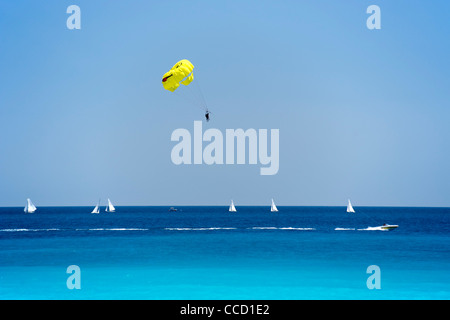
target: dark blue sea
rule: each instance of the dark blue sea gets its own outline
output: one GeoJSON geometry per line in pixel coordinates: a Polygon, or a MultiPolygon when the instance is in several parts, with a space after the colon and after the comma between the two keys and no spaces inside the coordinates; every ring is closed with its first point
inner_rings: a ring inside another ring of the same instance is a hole
{"type": "Polygon", "coordinates": [[[25,214],[22,208],[0,208],[0,299],[273,299],[450,299],[450,208],[355,207],[356,214],[348,214],[345,207],[279,207],[279,213],[271,213],[268,207],[237,207],[238,213],[229,213],[227,207],[177,207],[178,212],[169,212],[167,207],[118,207],[114,213],[91,214],[92,207],[39,207],[34,214],[25,214]],[[73,265],[79,266],[78,279],[80,289],[69,289],[67,268],[73,265]],[[366,270],[373,264],[379,268],[377,282],[380,288],[368,289],[367,280],[372,274],[366,270]],[[382,231],[376,227],[385,223],[399,225],[396,230],[382,231]]]}

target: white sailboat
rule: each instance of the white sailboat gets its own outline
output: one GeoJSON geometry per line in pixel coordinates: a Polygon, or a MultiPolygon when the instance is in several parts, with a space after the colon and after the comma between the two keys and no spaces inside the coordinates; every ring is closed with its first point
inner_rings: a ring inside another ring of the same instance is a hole
{"type": "Polygon", "coordinates": [[[348,198],[347,212],[350,213],[355,213],[354,209],[353,208],[349,199],[348,198]]]}
{"type": "Polygon", "coordinates": [[[30,199],[28,197],[27,199],[27,203],[24,209],[24,212],[27,213],[34,213],[37,209],[30,199]]]}
{"type": "Polygon", "coordinates": [[[106,212],[115,212],[115,208],[112,204],[109,198],[108,199],[108,204],[105,209],[106,212]]]}
{"type": "Polygon", "coordinates": [[[234,205],[233,199],[232,201],[231,199],[231,204],[229,208],[229,212],[236,212],[237,211],[234,205]]]}
{"type": "Polygon", "coordinates": [[[100,203],[100,199],[97,203],[97,204],[91,213],[96,213],[97,215],[100,211],[99,207],[100,203]]]}
{"type": "Polygon", "coordinates": [[[278,210],[275,204],[273,199],[272,198],[271,208],[271,212],[278,212],[278,210]]]}

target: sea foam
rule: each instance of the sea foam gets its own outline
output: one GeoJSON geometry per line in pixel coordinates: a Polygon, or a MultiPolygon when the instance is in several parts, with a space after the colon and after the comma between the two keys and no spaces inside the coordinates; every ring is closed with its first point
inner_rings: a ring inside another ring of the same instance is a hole
{"type": "Polygon", "coordinates": [[[301,227],[252,227],[247,229],[260,230],[287,230],[304,231],[309,231],[316,230],[315,228],[301,227]]]}
{"type": "Polygon", "coordinates": [[[178,231],[202,231],[219,230],[233,230],[237,228],[231,227],[201,227],[199,228],[164,228],[165,230],[178,231]]]}

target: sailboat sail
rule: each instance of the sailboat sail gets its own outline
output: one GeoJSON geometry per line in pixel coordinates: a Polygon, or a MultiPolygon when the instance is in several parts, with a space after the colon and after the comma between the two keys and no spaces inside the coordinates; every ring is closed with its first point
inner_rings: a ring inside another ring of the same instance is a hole
{"type": "Polygon", "coordinates": [[[275,204],[273,199],[272,198],[271,211],[272,212],[278,212],[278,210],[275,204]]]}
{"type": "Polygon", "coordinates": [[[349,199],[348,198],[347,212],[350,213],[355,213],[354,209],[353,208],[349,199]]]}
{"type": "Polygon", "coordinates": [[[24,212],[28,213],[32,213],[36,211],[37,209],[32,202],[31,199],[28,198],[27,201],[27,203],[24,209],[24,212]]]}
{"type": "Polygon", "coordinates": [[[112,204],[109,198],[108,199],[108,205],[105,209],[106,212],[115,212],[115,208],[112,204]]]}
{"type": "Polygon", "coordinates": [[[100,199],[97,204],[91,213],[95,213],[98,214],[100,212],[99,207],[100,203],[100,199]]]}
{"type": "Polygon", "coordinates": [[[231,204],[229,208],[229,212],[236,212],[237,211],[234,205],[234,203],[232,199],[231,204]]]}

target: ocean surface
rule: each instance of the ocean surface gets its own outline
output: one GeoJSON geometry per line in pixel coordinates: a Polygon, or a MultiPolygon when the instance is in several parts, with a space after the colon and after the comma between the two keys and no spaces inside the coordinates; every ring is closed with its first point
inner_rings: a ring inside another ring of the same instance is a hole
{"type": "Polygon", "coordinates": [[[168,212],[169,207],[119,207],[112,213],[91,214],[93,207],[39,207],[34,214],[25,214],[22,208],[0,208],[0,299],[273,299],[450,299],[450,208],[355,207],[356,214],[348,214],[345,207],[278,207],[279,213],[271,213],[268,207],[237,206],[238,213],[229,213],[227,207],[177,207],[178,212],[168,212]],[[69,289],[67,268],[72,265],[78,265],[80,289],[69,289]],[[378,265],[380,289],[369,289],[367,267],[378,265]],[[396,230],[382,231],[376,227],[385,223],[400,225],[396,230]]]}

